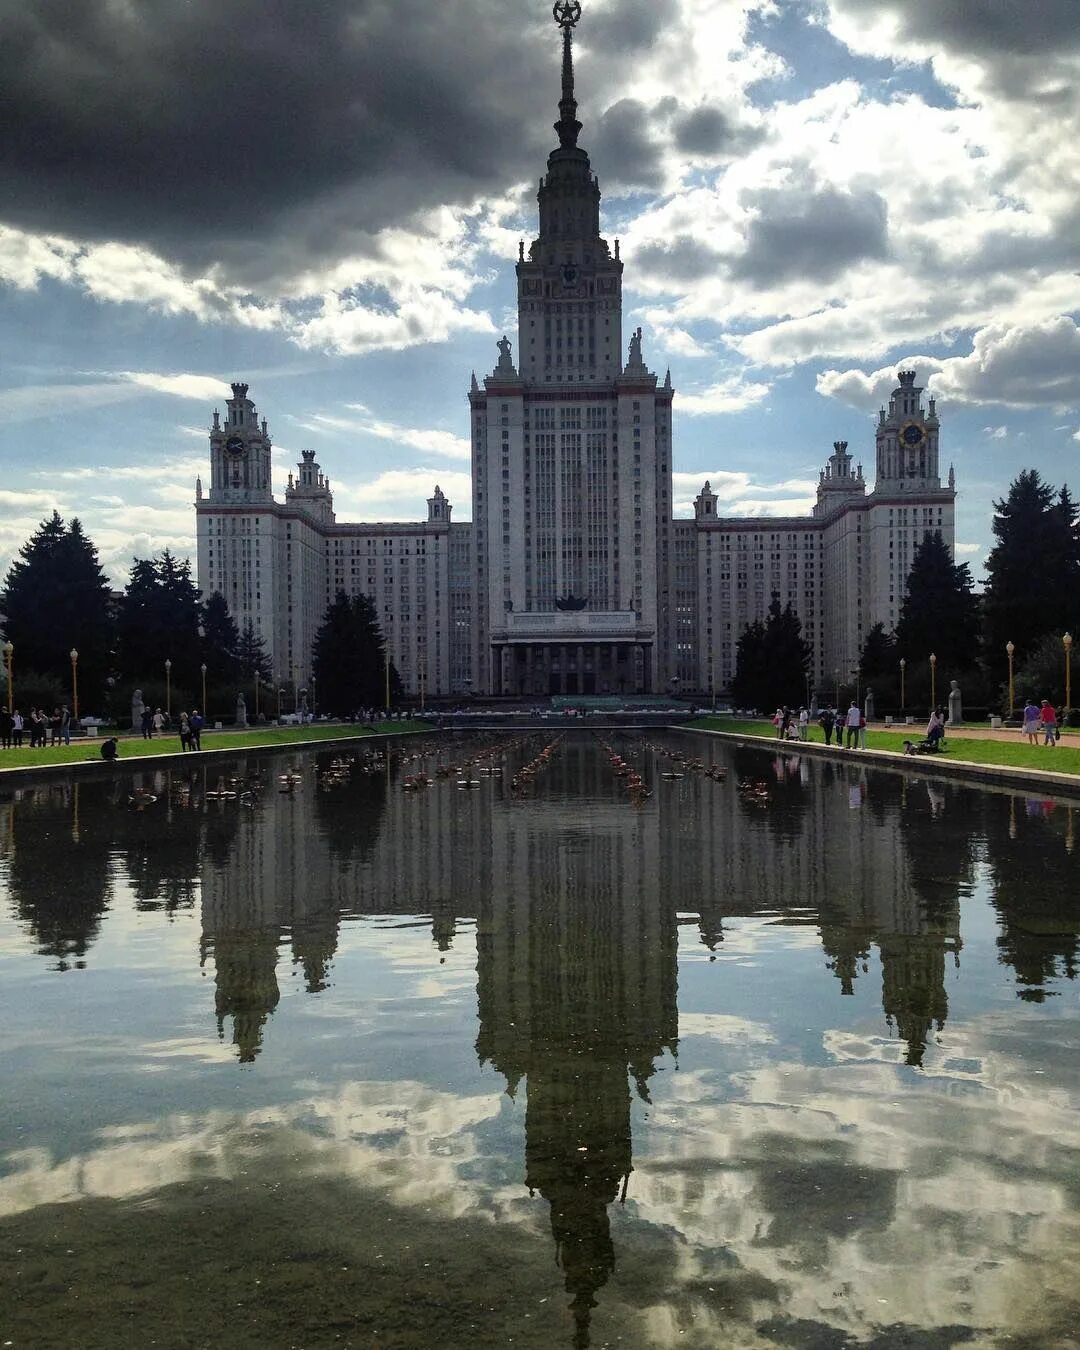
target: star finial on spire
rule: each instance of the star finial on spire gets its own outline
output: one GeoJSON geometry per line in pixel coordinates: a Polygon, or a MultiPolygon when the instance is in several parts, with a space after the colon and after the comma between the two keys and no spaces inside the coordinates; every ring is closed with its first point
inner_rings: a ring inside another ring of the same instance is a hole
{"type": "Polygon", "coordinates": [[[581,13],[581,5],[578,0],[557,0],[553,5],[553,16],[557,25],[565,29],[574,27],[580,19],[581,13]]]}

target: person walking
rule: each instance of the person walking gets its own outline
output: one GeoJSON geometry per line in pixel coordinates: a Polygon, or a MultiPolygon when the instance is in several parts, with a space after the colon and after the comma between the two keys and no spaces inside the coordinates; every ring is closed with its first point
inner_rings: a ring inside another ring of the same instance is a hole
{"type": "Polygon", "coordinates": [[[182,711],[179,718],[179,738],[182,751],[186,752],[191,748],[190,741],[191,736],[189,719],[186,711],[182,711]]]}
{"type": "Polygon", "coordinates": [[[824,734],[824,742],[826,746],[830,746],[832,741],[832,736],[835,723],[835,717],[831,709],[825,708],[821,713],[818,720],[824,734]]]}
{"type": "Polygon", "coordinates": [[[189,742],[192,749],[196,751],[201,751],[201,731],[204,724],[204,720],[198,709],[194,708],[189,718],[189,742]]]}
{"type": "Polygon", "coordinates": [[[152,723],[152,729],[154,734],[160,736],[163,732],[165,728],[165,718],[159,706],[153,714],[152,723]]]}
{"type": "Polygon", "coordinates": [[[12,741],[15,748],[21,748],[23,744],[24,720],[18,709],[15,709],[12,715],[12,741]]]}
{"type": "Polygon", "coordinates": [[[854,700],[850,704],[845,720],[847,734],[846,739],[846,748],[855,748],[857,745],[861,716],[858,705],[854,700]]]}
{"type": "Polygon", "coordinates": [[[71,735],[71,725],[72,719],[70,709],[65,705],[61,708],[60,719],[60,734],[64,745],[69,747],[71,735]]]}
{"type": "Polygon", "coordinates": [[[11,749],[12,737],[12,714],[8,711],[6,707],[0,708],[0,748],[7,749],[11,749]]]}
{"type": "Polygon", "coordinates": [[[153,713],[151,709],[148,705],[144,705],[141,717],[141,725],[142,735],[144,739],[151,739],[153,735],[153,713]]]}
{"type": "Polygon", "coordinates": [[[1029,744],[1037,746],[1040,729],[1040,707],[1035,704],[1033,699],[1029,698],[1023,710],[1022,719],[1022,735],[1026,736],[1029,744]]]}
{"type": "Polygon", "coordinates": [[[1049,700],[1043,699],[1041,705],[1039,719],[1044,735],[1044,745],[1055,746],[1058,738],[1058,727],[1056,710],[1049,700]]]}

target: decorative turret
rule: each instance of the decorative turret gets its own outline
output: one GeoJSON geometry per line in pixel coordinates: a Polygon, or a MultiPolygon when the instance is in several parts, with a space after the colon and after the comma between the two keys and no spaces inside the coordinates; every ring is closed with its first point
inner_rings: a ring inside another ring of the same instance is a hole
{"type": "Polygon", "coordinates": [[[814,515],[820,517],[830,514],[832,510],[856,497],[865,496],[865,485],[861,463],[853,469],[852,457],[848,452],[848,442],[836,440],[833,444],[833,453],[820,473],[814,515]]]}
{"type": "Polygon", "coordinates": [[[717,496],[711,488],[711,483],[706,479],[703,489],[694,501],[695,517],[699,521],[703,520],[708,521],[717,519],[717,496]]]}
{"type": "Polygon", "coordinates": [[[436,523],[449,524],[452,507],[438,485],[436,485],[432,497],[428,499],[428,523],[436,523]]]}
{"type": "Polygon", "coordinates": [[[285,496],[287,504],[304,510],[323,524],[333,524],[335,520],[329,479],[325,477],[315,458],[315,451],[303,450],[301,462],[297,466],[299,472],[296,479],[290,474],[285,496]]]}

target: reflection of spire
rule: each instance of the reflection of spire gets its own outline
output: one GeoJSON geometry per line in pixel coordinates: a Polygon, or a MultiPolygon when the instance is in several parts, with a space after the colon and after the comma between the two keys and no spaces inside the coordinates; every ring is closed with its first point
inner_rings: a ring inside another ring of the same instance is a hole
{"type": "Polygon", "coordinates": [[[951,950],[957,960],[961,941],[936,931],[917,935],[890,935],[879,942],[883,980],[883,1007],[890,1027],[895,1024],[898,1034],[907,1043],[906,1064],[921,1068],[925,1050],[934,1030],[942,1031],[949,1007],[944,976],[946,950],[951,950]]]}
{"type": "MultiPolygon", "coordinates": [[[[495,873],[505,872],[505,882],[482,897],[477,924],[479,1029],[476,1053],[506,1077],[511,1094],[526,1079],[526,1185],[549,1201],[551,1227],[574,1321],[574,1347],[588,1347],[591,1312],[616,1263],[607,1207],[624,1193],[631,1167],[631,1079],[643,1100],[658,1056],[677,1045],[677,914],[661,895],[647,861],[658,842],[641,823],[620,813],[618,825],[597,819],[587,834],[568,834],[564,817],[534,803],[529,813],[514,813],[496,837],[495,873]]],[[[602,766],[591,747],[568,747],[548,772],[580,787],[602,766]]]]}
{"type": "Polygon", "coordinates": [[[588,1329],[596,1292],[606,1283],[616,1264],[606,1207],[624,1193],[631,1166],[630,1094],[624,1065],[598,1062],[590,1055],[561,1056],[529,1073],[526,1121],[526,1185],[549,1201],[552,1233],[575,1320],[575,1348],[589,1345],[588,1329]]]}
{"type": "Polygon", "coordinates": [[[240,1063],[253,1063],[261,1048],[262,1028],[277,1005],[280,996],[275,973],[278,949],[278,934],[273,929],[231,930],[214,935],[212,944],[215,966],[215,1005],[219,1034],[223,1038],[225,1017],[233,1019],[233,1044],[238,1047],[240,1063]]]}

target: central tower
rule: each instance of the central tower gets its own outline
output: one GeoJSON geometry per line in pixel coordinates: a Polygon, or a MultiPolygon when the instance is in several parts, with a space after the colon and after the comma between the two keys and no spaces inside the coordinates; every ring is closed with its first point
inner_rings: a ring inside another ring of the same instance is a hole
{"type": "Polygon", "coordinates": [[[620,373],[622,263],[599,233],[600,190],[586,151],[576,144],[581,129],[574,92],[572,31],[580,15],[580,4],[556,4],[553,11],[563,33],[562,82],[559,120],[553,125],[561,143],[548,157],[547,174],[538,184],[539,233],[525,258],[523,249],[517,266],[519,327],[517,333],[521,377],[536,383],[576,382],[613,379],[620,373]]]}
{"type": "Polygon", "coordinates": [[[476,612],[475,690],[482,693],[522,696],[650,693],[666,688],[672,619],[667,580],[671,511],[670,424],[672,391],[669,379],[661,388],[643,360],[641,329],[634,332],[625,364],[622,359],[621,258],[600,235],[600,188],[582,147],[574,86],[573,31],[582,13],[578,0],[560,0],[552,9],[562,37],[562,81],[556,146],[538,190],[539,231],[528,251],[518,246],[518,363],[505,336],[495,370],[471,391],[476,612]]]}

